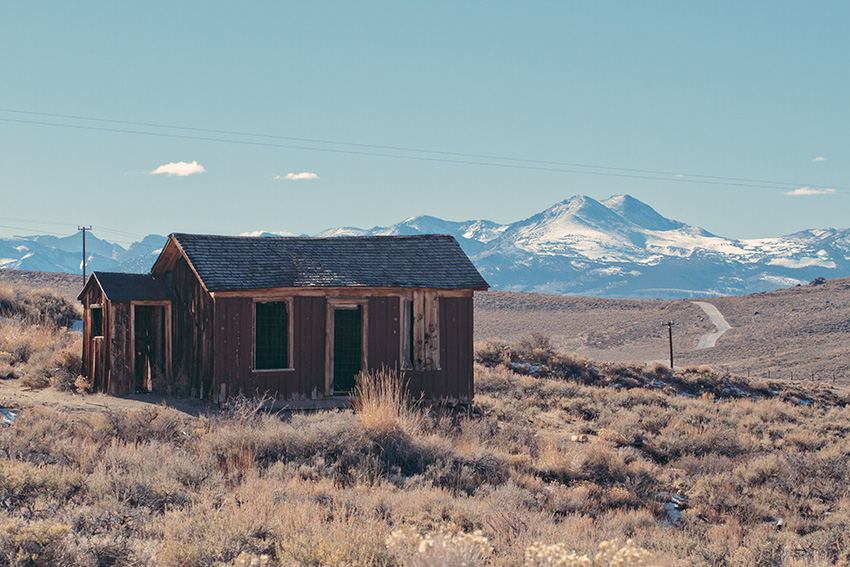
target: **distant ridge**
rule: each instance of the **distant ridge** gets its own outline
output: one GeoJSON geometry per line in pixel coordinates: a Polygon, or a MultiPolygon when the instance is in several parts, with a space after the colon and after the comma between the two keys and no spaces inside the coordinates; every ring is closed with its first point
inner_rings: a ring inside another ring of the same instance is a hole
{"type": "MultiPolygon", "coordinates": [[[[415,216],[390,226],[370,228],[342,227],[325,230],[315,236],[453,234],[485,279],[496,289],[604,297],[645,298],[673,298],[744,294],[767,291],[806,283],[818,277],[832,278],[850,276],[850,229],[812,229],[776,238],[736,240],[713,235],[706,230],[664,217],[648,205],[629,195],[616,195],[602,201],[581,195],[568,198],[526,219],[503,225],[488,220],[448,221],[431,216],[415,216]]],[[[79,273],[80,266],[79,236],[62,238],[39,236],[0,239],[0,268],[79,273]]],[[[166,239],[162,236],[151,235],[127,248],[89,236],[89,270],[147,272],[166,239]]]]}

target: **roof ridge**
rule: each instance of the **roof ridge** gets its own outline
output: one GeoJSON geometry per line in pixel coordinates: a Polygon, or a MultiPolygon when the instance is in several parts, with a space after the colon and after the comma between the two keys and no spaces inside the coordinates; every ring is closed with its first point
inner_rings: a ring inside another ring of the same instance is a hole
{"type": "Polygon", "coordinates": [[[228,235],[221,235],[190,233],[184,233],[174,232],[169,235],[176,238],[189,237],[220,239],[257,240],[298,240],[313,241],[330,240],[334,241],[349,240],[368,240],[413,239],[454,238],[454,236],[448,233],[430,234],[402,235],[351,235],[329,236],[299,236],[293,235],[289,236],[279,235],[259,236],[238,235],[234,236],[228,235]]]}

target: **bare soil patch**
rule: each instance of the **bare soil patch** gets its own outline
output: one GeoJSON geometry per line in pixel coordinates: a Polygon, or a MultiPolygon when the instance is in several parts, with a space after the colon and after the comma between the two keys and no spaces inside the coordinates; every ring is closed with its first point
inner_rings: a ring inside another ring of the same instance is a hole
{"type": "Polygon", "coordinates": [[[70,412],[143,410],[156,406],[173,408],[178,412],[187,416],[196,417],[219,412],[218,407],[204,400],[188,398],[165,397],[152,394],[139,394],[123,397],[116,397],[103,394],[78,394],[53,388],[33,389],[23,386],[19,380],[0,380],[0,408],[7,408],[17,412],[30,410],[37,407],[48,408],[70,412]]]}

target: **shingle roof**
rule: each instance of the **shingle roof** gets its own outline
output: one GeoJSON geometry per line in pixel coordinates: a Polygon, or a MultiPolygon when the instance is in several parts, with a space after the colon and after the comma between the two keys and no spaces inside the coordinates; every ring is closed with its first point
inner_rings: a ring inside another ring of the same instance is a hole
{"type": "Polygon", "coordinates": [[[95,271],[92,275],[97,281],[108,301],[158,301],[175,299],[174,293],[166,282],[164,277],[147,274],[140,274],[105,272],[95,271]]]}
{"type": "Polygon", "coordinates": [[[179,244],[209,291],[315,286],[324,287],[423,287],[443,289],[480,289],[489,287],[454,238],[449,235],[377,236],[323,238],[293,237],[230,237],[176,233],[171,235],[179,244]]]}

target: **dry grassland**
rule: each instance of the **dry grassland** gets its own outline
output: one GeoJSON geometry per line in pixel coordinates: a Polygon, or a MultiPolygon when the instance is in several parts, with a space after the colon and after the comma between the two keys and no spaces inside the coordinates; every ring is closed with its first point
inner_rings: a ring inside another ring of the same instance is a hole
{"type": "Polygon", "coordinates": [[[110,407],[89,409],[21,405],[14,425],[0,429],[0,565],[164,566],[333,565],[368,566],[634,566],[639,565],[815,567],[850,563],[850,414],[847,391],[774,382],[728,388],[730,377],[699,366],[672,374],[662,365],[603,364],[558,352],[540,336],[508,344],[489,341],[478,346],[476,415],[416,407],[390,385],[399,383],[386,373],[360,380],[361,401],[355,410],[279,416],[260,411],[255,403],[236,400],[227,411],[194,417],[166,406],[110,407]]]}
{"type": "Polygon", "coordinates": [[[549,336],[558,348],[598,360],[643,362],[669,359],[666,322],[674,321],[674,355],[676,364],[691,365],[706,364],[744,376],[791,379],[850,384],[850,285],[850,277],[823,281],[820,285],[809,285],[746,296],[699,298],[716,306],[731,326],[712,349],[694,350],[700,336],[716,330],[703,311],[690,300],[644,300],[602,299],[497,291],[475,294],[475,336],[479,339],[495,337],[511,341],[535,331],[549,336]]]}
{"type": "Polygon", "coordinates": [[[632,539],[634,547],[647,549],[656,565],[833,565],[849,561],[850,501],[847,497],[850,418],[847,408],[809,406],[777,401],[691,399],[636,389],[599,388],[559,379],[542,379],[481,367],[478,372],[480,418],[421,413],[417,419],[400,419],[394,427],[371,427],[361,416],[346,411],[292,416],[287,420],[243,406],[223,415],[193,418],[164,407],[119,411],[70,412],[40,407],[22,408],[14,425],[0,431],[0,502],[0,562],[11,565],[225,565],[252,559],[271,565],[414,565],[418,553],[386,546],[396,529],[413,534],[411,538],[480,532],[490,549],[484,558],[491,565],[536,564],[524,554],[536,545],[556,546],[550,553],[595,558],[603,541],[632,539]]]}
{"type": "Polygon", "coordinates": [[[23,287],[33,289],[48,289],[70,302],[76,302],[76,298],[82,290],[83,284],[82,274],[74,274],[34,271],[0,269],[0,287],[23,287]]]}
{"type": "MultiPolygon", "coordinates": [[[[701,364],[671,370],[664,365],[595,361],[557,348],[576,340],[606,353],[640,348],[639,328],[674,318],[682,336],[695,338],[713,330],[688,302],[625,302],[495,293],[483,295],[475,313],[486,329],[488,317],[479,310],[505,315],[501,328],[524,334],[512,341],[487,340],[476,343],[476,412],[413,406],[393,385],[399,382],[388,373],[362,378],[355,410],[281,415],[261,411],[256,403],[235,399],[227,411],[194,415],[166,407],[56,390],[69,386],[60,364],[44,364],[46,381],[28,383],[22,376],[2,382],[3,402],[18,413],[13,425],[0,428],[0,566],[404,566],[596,566],[677,565],[697,567],[792,567],[850,565],[850,398],[847,390],[822,383],[744,378],[701,364]],[[587,321],[583,337],[564,332],[553,341],[528,331],[547,331],[568,312],[587,321]],[[599,313],[618,313],[605,324],[595,321],[599,313]],[[31,388],[49,385],[47,398],[31,388]]],[[[777,330],[762,330],[765,336],[805,341],[808,335],[839,337],[847,279],[824,284],[714,303],[734,327],[765,314],[777,330]],[[818,323],[806,330],[813,313],[818,323]]],[[[50,340],[36,340],[45,325],[3,321],[0,330],[19,337],[1,348],[27,343],[28,360],[59,360],[50,340]]],[[[779,356],[766,347],[747,351],[748,356],[779,356]]],[[[11,365],[24,372],[29,362],[11,365]]]]}

